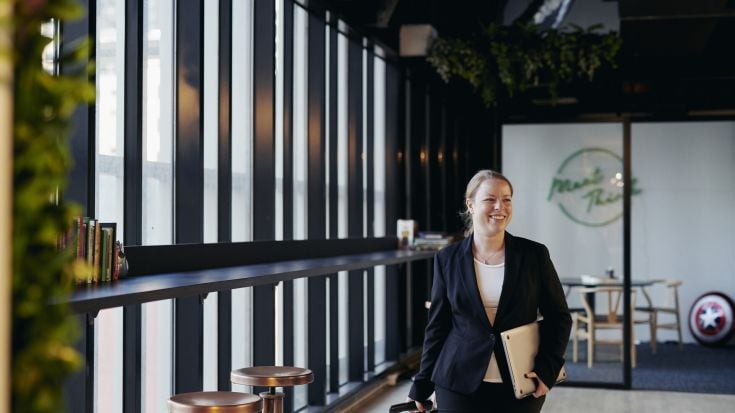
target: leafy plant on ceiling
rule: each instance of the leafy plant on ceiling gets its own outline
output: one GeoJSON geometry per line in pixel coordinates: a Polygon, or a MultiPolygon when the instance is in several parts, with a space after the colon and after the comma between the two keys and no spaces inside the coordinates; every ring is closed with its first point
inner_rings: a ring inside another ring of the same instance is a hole
{"type": "Polygon", "coordinates": [[[597,25],[584,29],[576,25],[563,29],[544,29],[533,23],[519,18],[512,25],[504,26],[492,23],[484,27],[482,31],[471,39],[451,38],[436,38],[428,50],[427,60],[447,83],[452,76],[457,76],[469,82],[480,95],[487,106],[496,106],[501,99],[510,98],[532,87],[546,87],[554,101],[558,96],[560,86],[579,80],[592,80],[596,72],[604,66],[617,67],[616,57],[623,41],[615,32],[599,33],[601,26],[597,25]]]}
{"type": "Polygon", "coordinates": [[[2,59],[13,59],[14,126],[13,131],[12,326],[12,411],[40,413],[64,411],[62,385],[69,374],[80,366],[82,359],[73,346],[78,334],[77,325],[66,304],[49,304],[65,302],[74,284],[73,279],[82,264],[75,261],[71,251],[59,251],[57,245],[60,235],[66,233],[79,208],[55,199],[65,189],[67,173],[71,165],[68,140],[71,115],[79,103],[93,101],[95,91],[88,79],[92,69],[87,63],[90,49],[89,40],[68,48],[69,53],[58,57],[58,62],[71,69],[60,75],[52,75],[43,69],[42,52],[53,46],[52,39],[41,33],[41,24],[51,20],[66,21],[81,17],[85,10],[74,0],[47,0],[42,1],[11,1],[14,11],[11,19],[5,19],[0,23],[14,35],[12,53],[2,52],[2,59]]]}

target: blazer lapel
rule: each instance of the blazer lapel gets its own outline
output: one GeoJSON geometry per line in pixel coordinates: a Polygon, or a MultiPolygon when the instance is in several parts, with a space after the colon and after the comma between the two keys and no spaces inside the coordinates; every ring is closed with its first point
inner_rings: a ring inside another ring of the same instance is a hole
{"type": "Polygon", "coordinates": [[[484,308],[477,283],[475,271],[474,258],[472,251],[473,234],[464,240],[464,244],[462,247],[462,258],[459,263],[462,283],[470,298],[470,304],[474,310],[477,316],[484,320],[484,324],[488,329],[492,329],[491,325],[484,308]]]}
{"type": "Polygon", "coordinates": [[[522,253],[516,247],[514,241],[514,237],[506,231],[505,236],[505,268],[503,285],[497,311],[495,326],[502,325],[503,318],[507,310],[508,306],[512,305],[512,301],[518,282],[519,273],[522,253]]]}

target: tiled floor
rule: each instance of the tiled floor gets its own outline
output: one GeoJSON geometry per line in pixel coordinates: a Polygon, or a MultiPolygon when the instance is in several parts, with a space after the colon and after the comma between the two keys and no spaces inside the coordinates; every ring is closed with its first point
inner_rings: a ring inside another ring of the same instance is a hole
{"type": "MultiPolygon", "coordinates": [[[[584,413],[588,412],[599,413],[635,413],[639,412],[656,413],[723,412],[733,411],[735,404],[735,395],[714,395],[708,394],[650,391],[632,391],[589,389],[565,387],[556,387],[549,395],[543,409],[543,413],[584,413]]],[[[359,408],[349,411],[357,413],[386,413],[391,405],[405,401],[409,386],[409,382],[405,381],[394,387],[388,387],[377,396],[359,408]]]]}

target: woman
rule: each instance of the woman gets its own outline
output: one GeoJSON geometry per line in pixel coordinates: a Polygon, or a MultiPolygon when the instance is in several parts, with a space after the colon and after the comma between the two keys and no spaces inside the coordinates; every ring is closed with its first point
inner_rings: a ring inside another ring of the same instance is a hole
{"type": "Polygon", "coordinates": [[[414,400],[419,411],[424,411],[423,404],[435,390],[440,412],[539,412],[564,362],[564,355],[570,332],[571,320],[562,288],[546,247],[534,241],[514,236],[504,231],[512,218],[512,185],[506,177],[494,171],[480,170],[469,182],[465,193],[467,236],[465,240],[446,247],[436,255],[429,319],[426,329],[420,371],[414,378],[409,397],[414,400]],[[539,313],[543,318],[540,327],[540,344],[533,370],[526,375],[538,383],[534,395],[520,400],[515,399],[500,336],[503,331],[535,321],[539,313]]]}

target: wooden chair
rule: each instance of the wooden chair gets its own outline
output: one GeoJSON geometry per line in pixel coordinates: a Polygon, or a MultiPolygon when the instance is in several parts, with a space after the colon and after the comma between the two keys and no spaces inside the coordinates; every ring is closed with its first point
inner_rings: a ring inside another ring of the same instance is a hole
{"type": "Polygon", "coordinates": [[[680,312],[678,292],[678,287],[683,283],[679,280],[661,280],[667,290],[666,299],[663,306],[659,306],[654,304],[647,292],[643,290],[647,302],[647,306],[636,307],[635,310],[639,312],[643,312],[648,314],[650,329],[650,340],[651,350],[654,355],[657,351],[657,329],[664,329],[675,330],[678,335],[678,348],[681,352],[683,346],[680,317],[680,312]],[[661,314],[667,314],[673,317],[673,321],[661,322],[661,314]]]}
{"type": "MultiPolygon", "coordinates": [[[[587,341],[587,364],[590,369],[593,365],[595,348],[596,343],[619,343],[621,347],[621,360],[623,356],[623,331],[624,327],[622,305],[623,288],[618,286],[610,286],[606,287],[596,287],[578,288],[584,311],[572,313],[573,362],[578,362],[578,343],[579,339],[587,341]],[[599,297],[607,296],[607,311],[603,314],[597,314],[588,299],[589,294],[597,295],[596,301],[600,303],[599,297]],[[620,330],[620,340],[611,339],[603,340],[596,337],[598,330],[620,330]]],[[[636,368],[636,351],[632,322],[631,327],[631,350],[632,366],[636,368]]],[[[631,291],[631,315],[635,306],[635,291],[631,291]]]]}

